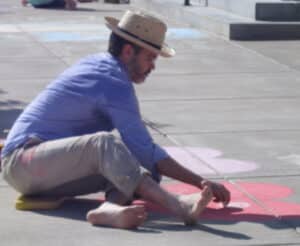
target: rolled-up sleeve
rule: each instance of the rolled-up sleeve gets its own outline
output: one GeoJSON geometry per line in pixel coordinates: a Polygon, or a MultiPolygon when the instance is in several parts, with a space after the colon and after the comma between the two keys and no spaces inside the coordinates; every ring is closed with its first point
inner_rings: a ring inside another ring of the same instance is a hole
{"type": "Polygon", "coordinates": [[[168,157],[168,155],[166,151],[154,142],[144,123],[141,118],[137,100],[133,89],[129,86],[130,87],[122,88],[122,92],[111,92],[107,94],[106,107],[107,112],[109,115],[115,128],[119,131],[123,141],[132,154],[136,157],[140,164],[150,171],[155,179],[158,181],[160,180],[160,176],[158,173],[156,165],[157,162],[168,157]]]}

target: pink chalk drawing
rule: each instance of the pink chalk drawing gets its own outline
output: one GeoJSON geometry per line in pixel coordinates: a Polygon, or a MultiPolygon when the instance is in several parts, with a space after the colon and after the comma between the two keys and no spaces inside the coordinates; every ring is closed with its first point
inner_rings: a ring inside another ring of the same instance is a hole
{"type": "MultiPolygon", "coordinates": [[[[235,182],[235,185],[231,183],[225,182],[224,185],[231,191],[231,201],[227,207],[223,208],[220,204],[212,202],[208,205],[207,209],[201,214],[200,218],[212,220],[233,221],[247,221],[262,222],[270,220],[274,220],[276,216],[287,219],[296,220],[300,220],[300,204],[284,201],[282,200],[291,196],[293,192],[290,188],[281,185],[268,183],[235,182]],[[263,207],[245,194],[250,194],[264,205],[263,207]]],[[[179,147],[165,147],[168,153],[187,168],[201,175],[206,174],[216,174],[214,171],[201,162],[201,160],[207,163],[215,169],[221,174],[247,172],[256,170],[258,166],[256,163],[248,161],[229,159],[222,157],[223,152],[214,149],[206,148],[185,147],[184,149],[179,147]]],[[[187,184],[175,182],[163,184],[164,188],[173,193],[180,195],[195,195],[201,191],[197,188],[187,184]]],[[[166,213],[168,212],[157,205],[140,201],[136,201],[136,203],[142,203],[150,210],[166,213]]]]}
{"type": "Polygon", "coordinates": [[[164,147],[168,154],[178,161],[182,165],[198,174],[216,174],[214,170],[210,168],[201,161],[202,160],[210,165],[220,173],[223,174],[230,174],[234,173],[247,172],[256,170],[259,167],[256,163],[248,161],[229,159],[222,157],[223,153],[218,150],[207,148],[185,147],[186,148],[174,147],[164,147]]]}
{"type": "MultiPolygon", "coordinates": [[[[294,219],[300,219],[300,204],[284,201],[282,200],[291,196],[293,192],[290,188],[281,185],[268,183],[260,183],[238,182],[237,185],[263,203],[268,209],[267,211],[243,193],[232,184],[228,183],[223,183],[231,191],[231,201],[227,208],[220,208],[220,204],[211,202],[208,207],[200,217],[207,219],[211,219],[231,221],[238,221],[242,220],[251,221],[273,220],[275,215],[285,218],[294,219]]],[[[192,194],[199,193],[199,190],[193,186],[181,183],[177,183],[173,184],[165,184],[165,188],[169,191],[178,194],[192,194]]]]}
{"type": "MultiPolygon", "coordinates": [[[[208,206],[200,216],[199,219],[215,220],[233,222],[241,221],[260,222],[270,221],[275,219],[275,215],[281,218],[286,219],[299,221],[300,217],[300,204],[289,202],[282,200],[287,198],[293,194],[293,192],[289,187],[268,183],[259,183],[239,182],[236,184],[246,191],[258,200],[264,204],[264,208],[251,199],[232,184],[228,183],[222,183],[231,191],[231,201],[225,209],[218,203],[210,202],[208,206]]],[[[197,188],[187,184],[175,182],[177,183],[167,183],[162,186],[170,192],[180,195],[195,195],[201,191],[197,188]]],[[[136,200],[135,204],[144,204],[148,210],[163,213],[170,213],[163,208],[157,205],[147,202],[136,200]]]]}

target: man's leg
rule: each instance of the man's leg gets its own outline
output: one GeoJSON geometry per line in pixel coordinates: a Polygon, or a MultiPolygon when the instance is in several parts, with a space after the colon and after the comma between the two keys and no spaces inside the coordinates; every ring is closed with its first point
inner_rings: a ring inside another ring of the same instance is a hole
{"type": "MultiPolygon", "coordinates": [[[[147,172],[129,152],[122,142],[112,134],[103,132],[95,134],[43,142],[32,147],[27,146],[14,152],[9,158],[4,158],[3,163],[3,174],[8,183],[21,193],[27,195],[31,195],[43,193],[66,185],[92,176],[99,175],[98,183],[103,184],[102,189],[106,188],[107,180],[128,198],[131,198],[137,185],[140,181],[142,174],[147,172]]],[[[82,195],[82,190],[77,192],[82,195]]]]}
{"type": "MultiPolygon", "coordinates": [[[[192,225],[196,224],[199,216],[212,199],[212,193],[208,185],[204,184],[204,188],[201,194],[197,198],[192,201],[182,200],[174,195],[169,193],[163,189],[149,176],[145,175],[135,192],[144,199],[160,205],[171,211],[174,215],[178,217],[187,225],[192,225]]],[[[121,228],[131,228],[136,227],[146,219],[145,211],[140,207],[134,205],[124,206],[120,206],[111,202],[107,202],[96,209],[89,211],[87,215],[87,219],[91,224],[98,225],[103,225],[121,228]]]]}
{"type": "MultiPolygon", "coordinates": [[[[210,200],[210,191],[206,192],[202,198],[192,204],[188,204],[179,200],[174,196],[161,189],[159,185],[148,176],[145,171],[133,157],[126,148],[123,143],[110,134],[103,133],[46,142],[27,149],[21,149],[14,153],[8,160],[4,159],[3,171],[4,177],[11,185],[24,194],[46,194],[50,191],[57,190],[67,184],[83,179],[92,175],[99,175],[110,181],[126,198],[131,199],[135,192],[139,195],[147,200],[153,201],[171,210],[174,214],[182,219],[187,223],[193,223],[198,215],[210,200]]],[[[131,228],[140,225],[146,219],[146,213],[144,207],[135,205],[123,207],[106,202],[97,209],[89,212],[86,218],[93,224],[105,225],[122,228],[131,228]]],[[[104,182],[100,178],[99,183],[104,182]]],[[[56,195],[53,191],[51,195],[56,195]]]]}
{"type": "Polygon", "coordinates": [[[123,194],[116,188],[112,184],[108,184],[105,191],[105,200],[110,202],[113,203],[120,205],[128,205],[132,203],[133,199],[133,198],[128,199],[128,197],[127,197],[123,194]]]}
{"type": "Polygon", "coordinates": [[[142,197],[143,199],[148,200],[161,205],[171,211],[175,215],[184,221],[184,223],[188,225],[192,225],[196,223],[199,216],[208,204],[212,199],[213,195],[210,187],[204,183],[202,192],[193,200],[184,200],[179,197],[172,194],[166,191],[157,184],[154,180],[149,177],[145,177],[145,178],[137,188],[136,193],[142,197]]]}
{"type": "MultiPolygon", "coordinates": [[[[141,167],[134,157],[130,153],[121,141],[110,133],[99,133],[96,134],[44,142],[34,146],[27,146],[17,150],[9,157],[4,158],[3,163],[3,175],[5,180],[12,186],[21,193],[27,195],[52,196],[72,196],[104,190],[109,180],[111,184],[119,190],[128,200],[132,199],[133,193],[144,175],[147,171],[141,167]]],[[[121,215],[126,217],[126,221],[131,221],[131,224],[125,226],[136,226],[143,222],[146,215],[145,210],[143,206],[131,206],[133,207],[123,209],[121,215]]],[[[107,207],[108,202],[103,208],[107,207]]]]}

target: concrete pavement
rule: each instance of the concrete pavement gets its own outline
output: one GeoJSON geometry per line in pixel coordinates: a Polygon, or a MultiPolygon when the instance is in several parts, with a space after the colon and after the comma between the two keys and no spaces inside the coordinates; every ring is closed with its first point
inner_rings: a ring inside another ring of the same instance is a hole
{"type": "MultiPolygon", "coordinates": [[[[299,189],[300,161],[300,119],[299,115],[300,91],[300,66],[299,41],[235,42],[226,40],[200,29],[191,28],[185,20],[167,17],[166,21],[169,25],[168,43],[177,50],[177,56],[171,59],[159,58],[155,70],[146,83],[136,87],[142,112],[156,141],[166,148],[170,154],[190,168],[206,177],[225,183],[232,193],[232,202],[228,208],[222,209],[213,202],[199,219],[199,225],[193,228],[185,227],[165,211],[151,204],[147,204],[150,214],[149,222],[137,230],[129,231],[89,226],[85,221],[85,214],[88,209],[98,206],[103,194],[93,194],[68,202],[60,209],[53,211],[22,212],[14,210],[14,200],[18,195],[0,179],[0,231],[1,245],[169,245],[300,245],[299,229],[300,223],[300,193],[299,189]]],[[[120,17],[126,8],[137,9],[137,5],[113,5],[101,3],[81,4],[79,11],[40,10],[22,7],[17,0],[1,0],[0,8],[0,137],[5,138],[3,130],[8,129],[24,107],[54,78],[67,67],[84,55],[105,50],[109,33],[104,24],[103,17],[107,15],[120,17]]],[[[163,184],[168,190],[181,194],[193,194],[198,191],[194,188],[165,178],[163,184]]]]}

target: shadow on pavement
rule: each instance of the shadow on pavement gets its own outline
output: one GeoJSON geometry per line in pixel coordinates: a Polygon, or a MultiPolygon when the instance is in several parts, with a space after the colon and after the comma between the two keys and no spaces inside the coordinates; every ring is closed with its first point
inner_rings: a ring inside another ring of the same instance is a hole
{"type": "MultiPolygon", "coordinates": [[[[150,211],[151,212],[149,216],[148,221],[142,226],[135,230],[130,230],[137,233],[162,233],[162,231],[193,231],[197,230],[202,231],[223,237],[238,239],[243,240],[247,240],[252,239],[246,235],[239,233],[234,232],[230,232],[218,229],[213,228],[206,225],[184,226],[182,222],[173,218],[169,215],[154,212],[150,211]]],[[[35,213],[41,214],[41,215],[58,217],[71,219],[74,220],[86,221],[86,213],[90,210],[95,208],[99,206],[103,200],[85,199],[77,198],[66,200],[63,206],[55,210],[42,210],[32,211],[35,213]]]]}
{"type": "MultiPolygon", "coordinates": [[[[275,230],[292,229],[300,226],[300,215],[292,215],[284,216],[279,220],[270,215],[247,214],[235,215],[236,210],[226,209],[222,212],[222,216],[218,218],[218,213],[213,209],[207,208],[203,216],[199,218],[202,223],[195,226],[183,226],[182,222],[171,215],[162,209],[157,210],[155,205],[152,209],[152,204],[146,203],[145,204],[149,212],[150,212],[148,220],[145,224],[138,229],[132,231],[139,233],[161,233],[164,231],[193,231],[197,230],[206,232],[224,238],[229,238],[241,240],[249,240],[252,238],[245,234],[237,232],[233,232],[213,227],[213,225],[221,225],[223,226],[241,223],[241,222],[258,223],[275,230]]],[[[47,216],[51,216],[83,221],[86,220],[85,216],[88,211],[99,206],[103,200],[75,198],[66,201],[60,209],[44,211],[42,210],[33,212],[36,213],[47,216]]]]}
{"type": "Polygon", "coordinates": [[[42,214],[42,215],[58,217],[66,218],[74,220],[86,221],[86,220],[85,216],[88,211],[97,207],[100,205],[101,201],[99,200],[88,199],[74,198],[75,199],[70,199],[64,202],[64,203],[60,208],[53,210],[39,210],[33,211],[31,212],[42,214]]]}
{"type": "MultiPolygon", "coordinates": [[[[157,214],[149,218],[149,221],[145,223],[145,228],[146,231],[150,229],[155,232],[155,231],[159,232],[166,231],[197,231],[206,232],[213,235],[222,237],[223,238],[229,238],[239,240],[248,240],[252,239],[252,238],[245,234],[241,233],[228,231],[221,229],[214,228],[210,226],[206,225],[200,223],[194,226],[184,226],[181,221],[177,220],[175,220],[171,217],[169,216],[159,215],[157,214]]],[[[138,231],[140,232],[144,232],[142,229],[144,229],[143,227],[138,231]]]]}
{"type": "MultiPolygon", "coordinates": [[[[5,101],[0,100],[0,138],[4,138],[6,134],[4,132],[5,130],[10,129],[14,122],[21,113],[22,112],[25,105],[26,105],[24,102],[16,100],[3,100],[5,101]]],[[[0,94],[5,94],[5,92],[4,91],[0,89],[0,94]]]]}
{"type": "MultiPolygon", "coordinates": [[[[223,237],[244,240],[248,240],[252,238],[244,234],[234,232],[230,232],[223,230],[213,228],[206,225],[184,226],[180,220],[172,218],[171,215],[163,214],[151,211],[147,222],[142,226],[135,230],[130,230],[137,233],[161,233],[164,231],[193,231],[197,230],[205,232],[223,237]]],[[[87,212],[92,209],[97,208],[103,200],[83,199],[74,198],[66,201],[63,206],[58,209],[54,210],[46,210],[32,211],[35,213],[41,214],[41,215],[58,217],[71,219],[74,220],[86,221],[85,217],[87,212]]]]}
{"type": "Polygon", "coordinates": [[[279,217],[275,217],[274,215],[267,214],[245,213],[239,213],[243,209],[229,208],[221,209],[217,209],[207,208],[203,214],[202,218],[209,221],[209,223],[214,223],[226,225],[232,224],[236,224],[240,222],[259,223],[273,229],[278,229],[295,228],[300,227],[300,214],[292,214],[292,210],[290,215],[283,215],[279,217]]]}

